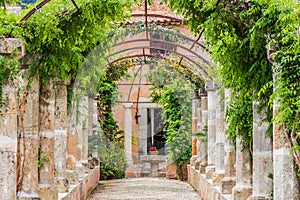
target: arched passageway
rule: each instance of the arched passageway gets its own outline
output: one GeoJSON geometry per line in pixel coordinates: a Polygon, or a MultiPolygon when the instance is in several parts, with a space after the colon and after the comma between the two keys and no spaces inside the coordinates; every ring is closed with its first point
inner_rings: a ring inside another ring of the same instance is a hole
{"type": "MultiPolygon", "coordinates": [[[[189,70],[206,81],[205,88],[198,88],[196,95],[192,97],[192,121],[193,143],[192,156],[188,168],[189,182],[201,195],[203,199],[244,199],[271,198],[272,194],[289,199],[299,199],[298,184],[292,158],[289,153],[290,147],[283,139],[283,133],[278,124],[274,124],[273,134],[274,144],[270,138],[263,137],[270,124],[265,123],[263,113],[258,114],[257,102],[251,102],[253,109],[253,134],[251,138],[253,151],[243,151],[239,136],[232,139],[237,142],[235,147],[231,140],[226,140],[225,132],[227,127],[224,121],[225,110],[229,107],[228,100],[232,97],[229,89],[222,90],[213,80],[213,69],[210,65],[209,54],[201,43],[202,35],[195,38],[189,33],[186,25],[180,17],[154,13],[160,10],[155,8],[153,13],[149,13],[145,2],[145,9],[133,14],[132,20],[121,25],[135,29],[135,35],[123,34],[125,40],[120,40],[114,46],[114,51],[109,54],[101,54],[103,66],[112,66],[122,61],[134,58],[139,61],[136,65],[145,64],[156,58],[172,62],[189,70]],[[253,163],[249,162],[249,156],[253,156],[253,163]],[[141,27],[133,25],[141,23],[145,24],[141,27]],[[180,31],[172,31],[169,26],[180,31]],[[286,188],[282,183],[290,183],[286,188]],[[160,27],[151,24],[162,25],[160,27]]],[[[85,199],[97,183],[99,178],[98,145],[94,139],[100,129],[97,114],[97,103],[94,95],[85,94],[72,103],[74,109],[68,111],[67,80],[54,83],[52,77],[47,84],[42,85],[37,75],[28,85],[27,69],[22,69],[25,76],[17,79],[19,83],[29,86],[24,90],[11,83],[3,85],[3,99],[5,106],[1,116],[0,124],[2,145],[0,149],[3,156],[0,163],[1,168],[0,179],[3,180],[0,188],[5,192],[1,194],[2,199],[25,199],[30,198],[53,199],[85,199]],[[24,96],[17,96],[23,92],[24,96]]],[[[119,101],[123,103],[125,109],[119,113],[124,116],[123,128],[127,134],[125,144],[127,160],[134,163],[139,156],[134,157],[134,153],[147,153],[147,140],[140,138],[138,148],[134,149],[132,141],[134,128],[138,131],[146,127],[133,127],[135,120],[140,122],[143,114],[145,119],[151,118],[158,105],[148,104],[149,99],[138,98],[141,84],[131,83],[125,85],[132,89],[125,89],[129,97],[119,101]],[[145,112],[140,116],[133,114],[131,109],[134,103],[140,105],[140,109],[145,112]]],[[[18,40],[4,38],[0,50],[2,55],[8,55],[12,53],[14,48],[18,48],[20,57],[24,56],[24,45],[18,40]]],[[[26,20],[50,0],[45,0],[22,19],[26,20]]],[[[275,114],[279,102],[274,100],[275,114]]],[[[78,82],[79,86],[83,86],[85,82],[78,82]]],[[[71,1],[77,9],[76,1],[71,1]]],[[[151,127],[155,125],[151,119],[151,127]]]]}

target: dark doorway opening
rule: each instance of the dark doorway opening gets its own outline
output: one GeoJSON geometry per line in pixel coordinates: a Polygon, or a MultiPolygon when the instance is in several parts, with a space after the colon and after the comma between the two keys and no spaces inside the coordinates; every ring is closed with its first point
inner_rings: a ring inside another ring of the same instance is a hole
{"type": "Polygon", "coordinates": [[[165,155],[167,154],[166,141],[166,133],[163,131],[164,125],[162,118],[162,108],[148,108],[147,111],[147,151],[149,155],[149,148],[152,146],[156,146],[159,152],[159,155],[165,155]]]}

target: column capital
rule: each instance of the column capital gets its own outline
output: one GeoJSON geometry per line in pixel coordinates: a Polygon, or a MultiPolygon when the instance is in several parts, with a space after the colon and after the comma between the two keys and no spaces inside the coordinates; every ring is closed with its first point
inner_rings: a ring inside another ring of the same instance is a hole
{"type": "Polygon", "coordinates": [[[221,89],[219,88],[221,87],[216,84],[212,82],[208,81],[209,82],[206,82],[205,86],[205,90],[208,91],[215,91],[219,89],[221,89]]]}
{"type": "Polygon", "coordinates": [[[19,59],[23,57],[24,57],[25,53],[25,47],[24,43],[21,39],[17,38],[5,38],[0,40],[3,40],[0,43],[0,54],[3,55],[8,55],[12,54],[15,49],[18,49],[18,57],[19,59]]]}
{"type": "Polygon", "coordinates": [[[134,103],[122,103],[122,104],[126,110],[127,109],[132,108],[133,104],[134,103]]]}
{"type": "Polygon", "coordinates": [[[205,87],[203,87],[198,90],[198,94],[200,98],[205,97],[207,97],[207,90],[206,92],[205,87]]]}

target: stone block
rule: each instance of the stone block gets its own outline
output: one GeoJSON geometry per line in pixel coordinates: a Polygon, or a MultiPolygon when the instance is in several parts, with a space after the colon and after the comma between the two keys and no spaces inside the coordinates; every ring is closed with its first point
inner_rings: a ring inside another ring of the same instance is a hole
{"type": "Polygon", "coordinates": [[[191,166],[195,166],[195,163],[197,159],[197,156],[193,156],[190,158],[190,162],[191,166]]]}
{"type": "Polygon", "coordinates": [[[40,197],[30,196],[18,196],[17,200],[42,200],[40,197]]]}
{"type": "Polygon", "coordinates": [[[167,167],[167,172],[166,177],[170,179],[177,179],[178,177],[177,173],[176,172],[176,165],[173,163],[169,163],[167,167]]]}
{"type": "Polygon", "coordinates": [[[0,179],[0,199],[3,199],[12,200],[16,199],[16,175],[17,171],[16,164],[16,147],[17,141],[13,139],[3,139],[2,137],[0,141],[2,146],[0,146],[0,179]]]}
{"type": "Polygon", "coordinates": [[[215,172],[213,175],[212,180],[213,178],[213,184],[214,186],[219,185],[220,185],[221,181],[224,177],[225,173],[224,175],[224,172],[215,172]]]}
{"type": "Polygon", "coordinates": [[[199,172],[202,174],[204,174],[207,166],[207,163],[205,162],[201,162],[199,166],[199,172]]]}
{"type": "Polygon", "coordinates": [[[87,199],[87,198],[92,191],[97,187],[99,179],[100,179],[100,170],[99,166],[91,170],[90,171],[84,178],[82,181],[76,184],[70,186],[68,194],[65,194],[61,195],[60,200],[80,200],[87,199]]]}
{"type": "Polygon", "coordinates": [[[22,58],[24,55],[25,50],[25,46],[22,40],[17,38],[3,38],[5,39],[0,39],[0,54],[5,55],[9,55],[13,53],[15,52],[13,51],[17,51],[18,55],[18,58],[22,58]]]}
{"type": "Polygon", "coordinates": [[[77,171],[73,170],[66,170],[66,177],[68,180],[70,185],[74,185],[78,183],[79,179],[79,175],[77,171]]]}
{"type": "Polygon", "coordinates": [[[236,182],[236,178],[234,177],[226,177],[222,179],[220,183],[221,189],[221,193],[224,194],[232,194],[232,190],[234,186],[235,188],[236,182]]]}
{"type": "Polygon", "coordinates": [[[198,170],[199,170],[201,162],[202,161],[197,159],[195,162],[195,169],[198,170]]]}
{"type": "Polygon", "coordinates": [[[63,193],[68,192],[69,186],[69,182],[67,178],[63,177],[55,177],[55,184],[57,188],[58,192],[63,193]]]}
{"type": "Polygon", "coordinates": [[[38,187],[38,193],[39,197],[43,200],[57,200],[58,198],[58,192],[55,186],[50,184],[39,184],[38,187]]]}
{"type": "Polygon", "coordinates": [[[215,166],[207,166],[205,170],[206,178],[208,179],[212,179],[213,177],[213,175],[215,171],[215,166]]]}
{"type": "Polygon", "coordinates": [[[269,200],[270,198],[266,196],[251,196],[246,200],[269,200]]]}
{"type": "Polygon", "coordinates": [[[235,186],[232,190],[232,199],[235,200],[247,200],[247,198],[251,196],[252,192],[252,187],[246,186],[235,186]]]}

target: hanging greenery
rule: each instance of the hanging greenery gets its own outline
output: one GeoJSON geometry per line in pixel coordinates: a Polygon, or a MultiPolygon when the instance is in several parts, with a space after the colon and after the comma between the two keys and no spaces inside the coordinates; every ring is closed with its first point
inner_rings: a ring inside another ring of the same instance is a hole
{"type": "Polygon", "coordinates": [[[272,113],[272,105],[275,98],[280,98],[280,107],[275,119],[279,123],[284,125],[287,132],[287,138],[291,140],[294,159],[300,168],[299,139],[297,135],[300,129],[298,117],[299,107],[299,78],[298,73],[300,64],[299,55],[299,32],[297,35],[297,27],[299,27],[299,4],[293,0],[273,0],[269,1],[261,0],[225,0],[227,1],[168,0],[169,5],[175,10],[185,16],[189,21],[189,26],[194,33],[199,33],[203,28],[205,31],[205,39],[213,60],[221,65],[219,72],[222,78],[223,87],[231,88],[233,92],[231,104],[227,111],[227,121],[229,125],[228,133],[230,138],[234,138],[237,135],[241,136],[245,147],[249,147],[252,134],[252,101],[259,101],[261,106],[261,110],[267,110],[267,120],[271,123],[272,113]],[[274,72],[278,74],[275,84],[277,91],[273,94],[272,76],[274,72]],[[271,46],[271,53],[272,63],[268,61],[268,46],[271,46]]]}
{"type": "Polygon", "coordinates": [[[148,81],[155,85],[151,89],[152,101],[158,103],[163,106],[162,114],[164,125],[164,130],[167,134],[166,139],[169,160],[177,165],[177,171],[180,175],[181,166],[188,163],[191,156],[191,138],[192,126],[191,122],[192,104],[191,100],[188,94],[192,95],[197,87],[203,87],[203,81],[198,77],[192,75],[193,73],[186,67],[180,66],[176,63],[166,60],[168,61],[159,61],[153,70],[147,75],[148,81]],[[191,77],[195,77],[191,81],[191,77]]]}

